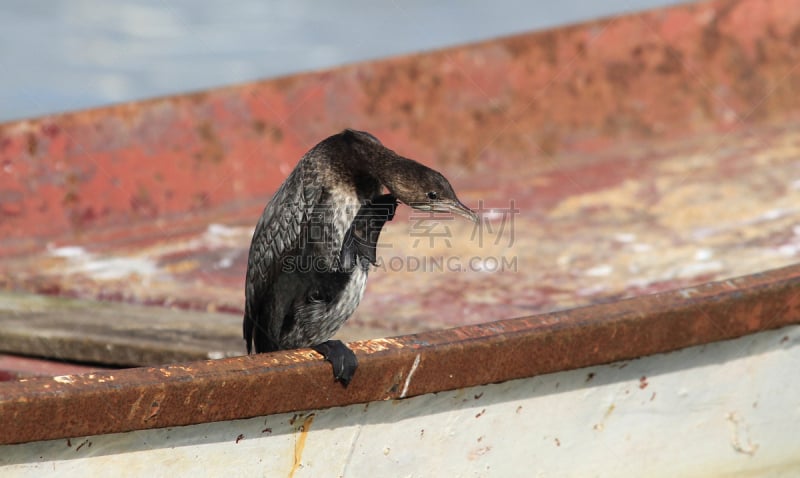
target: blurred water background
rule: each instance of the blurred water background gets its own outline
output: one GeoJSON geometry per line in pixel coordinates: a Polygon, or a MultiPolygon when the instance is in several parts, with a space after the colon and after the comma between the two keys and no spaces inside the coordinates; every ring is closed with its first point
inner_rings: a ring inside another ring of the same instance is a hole
{"type": "Polygon", "coordinates": [[[0,122],[9,120],[207,88],[411,52],[427,50],[677,3],[673,0],[609,0],[598,2],[582,0],[538,1],[513,0],[442,2],[416,0],[394,1],[347,0],[338,2],[241,0],[230,2],[210,0],[183,0],[167,2],[152,0],[1,0],[0,13],[0,122]]]}

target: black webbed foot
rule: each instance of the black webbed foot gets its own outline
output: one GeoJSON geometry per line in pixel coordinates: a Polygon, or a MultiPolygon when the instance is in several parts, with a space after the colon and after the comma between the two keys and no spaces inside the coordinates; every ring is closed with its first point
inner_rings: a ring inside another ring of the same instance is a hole
{"type": "Polygon", "coordinates": [[[330,340],[325,342],[311,347],[314,350],[322,355],[328,361],[332,364],[333,370],[334,378],[342,383],[346,387],[352,379],[358,365],[358,362],[354,352],[345,345],[340,340],[330,340]]]}

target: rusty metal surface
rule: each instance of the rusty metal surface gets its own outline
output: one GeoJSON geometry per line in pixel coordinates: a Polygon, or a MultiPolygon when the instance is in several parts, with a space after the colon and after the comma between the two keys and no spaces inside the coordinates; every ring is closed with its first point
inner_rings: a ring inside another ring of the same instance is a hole
{"type": "MultiPolygon", "coordinates": [[[[715,135],[628,147],[624,155],[598,153],[593,163],[527,175],[498,170],[493,174],[503,188],[469,188],[473,176],[460,176],[467,189],[458,188],[469,204],[508,208],[512,199],[519,212],[503,234],[497,234],[504,219],[500,213],[481,243],[471,225],[458,221],[443,221],[435,231],[449,233],[449,237],[420,237],[420,218],[403,207],[382,234],[379,256],[384,266],[372,272],[364,300],[349,325],[406,333],[544,312],[681,287],[797,263],[800,243],[800,131],[795,122],[780,126],[759,128],[748,137],[729,136],[730,146],[717,148],[723,137],[715,135]],[[496,261],[489,266],[505,262],[510,266],[496,271],[469,267],[471,258],[496,261]],[[434,269],[433,261],[462,270],[434,269]],[[605,170],[599,185],[592,171],[605,170]],[[525,182],[537,184],[532,193],[525,191],[525,182]]],[[[9,288],[83,297],[238,313],[243,305],[243,279],[253,221],[239,225],[228,220],[205,227],[195,234],[163,238],[149,243],[114,247],[107,245],[58,247],[5,259],[1,265],[9,288]]]]}
{"type": "Polygon", "coordinates": [[[0,416],[13,425],[0,428],[0,443],[13,443],[225,420],[399,398],[628,359],[734,337],[800,322],[800,265],[692,288],[566,311],[394,338],[352,343],[361,364],[348,389],[331,380],[329,365],[312,352],[303,350],[173,365],[53,377],[41,377],[0,384],[0,416]]]}
{"type": "Polygon", "coordinates": [[[528,378],[394,400],[191,425],[0,446],[0,474],[17,478],[115,476],[122,470],[134,476],[228,476],[264,476],[316,477],[321,476],[593,476],[597,478],[700,476],[795,478],[800,460],[800,410],[797,406],[800,380],[789,380],[800,361],[800,326],[794,325],[667,353],[528,378]]]}
{"type": "MultiPolygon", "coordinates": [[[[474,207],[518,209],[513,228],[479,242],[470,226],[452,221],[447,240],[420,237],[420,220],[403,207],[382,237],[385,268],[372,273],[365,299],[350,323],[400,334],[532,314],[686,286],[793,264],[800,255],[800,93],[800,1],[709,1],[429,53],[365,63],[332,70],[0,126],[0,288],[240,314],[247,249],[253,225],[269,195],[310,145],[346,125],[371,130],[393,149],[444,170],[464,200],[474,207]],[[413,260],[450,260],[461,270],[419,270],[413,260]],[[504,270],[485,270],[503,260],[515,267],[504,270]],[[497,261],[469,268],[472,257],[497,261]]],[[[503,218],[485,210],[484,216],[498,232],[503,218]]]]}
{"type": "Polygon", "coordinates": [[[793,116],[798,112],[800,76],[797,72],[800,3],[792,0],[705,2],[507,38],[427,54],[359,64],[319,73],[306,74],[198,93],[0,125],[0,162],[2,166],[0,252],[5,255],[38,249],[51,240],[89,242],[126,241],[132,224],[143,234],[168,235],[198,226],[197,216],[220,216],[245,204],[260,203],[278,184],[302,153],[322,138],[348,125],[367,129],[404,152],[441,168],[478,172],[513,165],[546,168],[570,153],[600,152],[612,144],[702,132],[729,130],[793,116]],[[175,215],[192,214],[175,225],[175,215]]]}

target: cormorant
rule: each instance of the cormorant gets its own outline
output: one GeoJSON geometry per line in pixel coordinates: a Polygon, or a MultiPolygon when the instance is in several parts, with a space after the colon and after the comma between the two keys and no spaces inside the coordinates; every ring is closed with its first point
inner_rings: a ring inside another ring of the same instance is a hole
{"type": "Polygon", "coordinates": [[[369,133],[347,129],[322,141],[306,153],[266,206],[255,228],[249,252],[245,291],[246,298],[243,331],[248,353],[310,347],[321,354],[332,364],[335,378],[347,386],[357,366],[355,354],[340,341],[330,339],[357,307],[364,293],[369,264],[376,264],[376,245],[382,226],[393,217],[398,200],[418,210],[456,213],[477,222],[476,214],[460,202],[447,179],[440,173],[384,147],[379,140],[369,133]],[[380,194],[384,186],[390,193],[380,194]]]}

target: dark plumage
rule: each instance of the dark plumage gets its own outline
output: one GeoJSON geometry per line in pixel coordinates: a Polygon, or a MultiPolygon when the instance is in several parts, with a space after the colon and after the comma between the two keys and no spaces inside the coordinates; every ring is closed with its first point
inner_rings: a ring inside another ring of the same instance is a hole
{"type": "Polygon", "coordinates": [[[476,214],[461,203],[447,180],[438,172],[385,148],[375,137],[365,132],[346,130],[322,141],[306,153],[278,190],[264,211],[256,226],[250,248],[246,280],[246,298],[243,330],[248,353],[310,347],[322,354],[333,365],[335,378],[347,386],[357,366],[356,356],[341,341],[329,340],[355,310],[363,295],[369,265],[376,262],[375,248],[382,226],[393,217],[398,201],[422,210],[455,212],[475,221],[476,214]],[[380,194],[385,186],[390,194],[380,194]]]}

